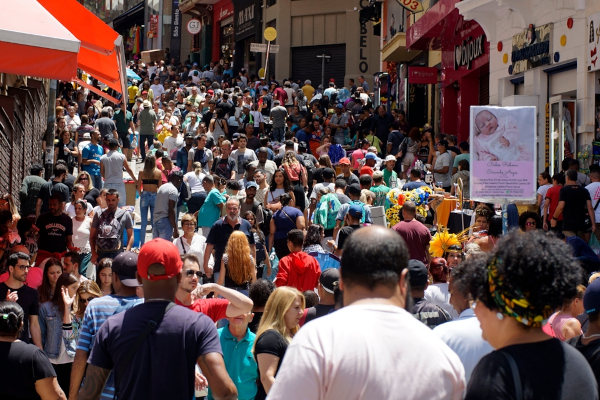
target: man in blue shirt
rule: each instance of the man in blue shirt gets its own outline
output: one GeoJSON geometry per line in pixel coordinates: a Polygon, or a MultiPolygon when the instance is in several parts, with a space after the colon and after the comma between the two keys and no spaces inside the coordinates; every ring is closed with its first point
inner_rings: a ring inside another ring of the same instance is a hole
{"type": "Polygon", "coordinates": [[[100,144],[99,146],[100,134],[100,130],[94,130],[91,134],[91,140],[89,144],[82,149],[82,169],[90,174],[93,186],[99,190],[103,188],[100,166],[100,157],[104,154],[104,150],[100,144]]]}
{"type": "MultiPolygon", "coordinates": [[[[255,398],[257,391],[258,368],[252,350],[256,335],[248,329],[248,325],[255,315],[251,312],[235,317],[227,317],[228,325],[218,329],[225,365],[228,373],[237,388],[239,400],[251,400],[255,398]]],[[[208,398],[210,400],[214,399],[212,392],[209,387],[208,398]]]]}

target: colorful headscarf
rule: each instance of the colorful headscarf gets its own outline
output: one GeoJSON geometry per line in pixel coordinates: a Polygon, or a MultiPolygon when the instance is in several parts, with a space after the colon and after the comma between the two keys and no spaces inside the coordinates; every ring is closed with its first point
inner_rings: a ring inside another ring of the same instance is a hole
{"type": "Polygon", "coordinates": [[[489,292],[491,297],[501,313],[516,319],[519,322],[526,326],[539,328],[543,325],[553,312],[550,306],[545,306],[541,313],[530,304],[526,296],[520,290],[511,288],[504,285],[504,275],[499,273],[497,267],[497,262],[503,262],[494,256],[487,267],[488,271],[488,280],[489,292]]]}

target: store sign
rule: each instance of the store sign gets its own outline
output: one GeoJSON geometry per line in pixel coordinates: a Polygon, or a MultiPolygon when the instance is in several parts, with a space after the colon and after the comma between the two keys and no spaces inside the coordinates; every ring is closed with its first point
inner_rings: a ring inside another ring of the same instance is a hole
{"type": "Polygon", "coordinates": [[[593,71],[600,70],[600,13],[596,13],[588,17],[588,37],[587,58],[587,65],[588,71],[593,71]]]}
{"type": "Polygon", "coordinates": [[[457,71],[461,67],[465,67],[470,71],[472,62],[485,54],[485,45],[486,39],[484,34],[474,38],[474,39],[470,37],[462,41],[462,43],[456,46],[454,52],[455,59],[454,66],[457,71]]]}
{"type": "Polygon", "coordinates": [[[216,18],[217,23],[218,22],[227,18],[233,15],[234,14],[233,5],[231,2],[225,2],[225,4],[222,4],[220,7],[216,8],[215,16],[216,18]]]}
{"type": "Polygon", "coordinates": [[[200,20],[193,18],[188,22],[187,27],[188,32],[192,35],[196,35],[197,34],[201,31],[202,27],[202,23],[200,20]]]}
{"type": "Polygon", "coordinates": [[[360,28],[359,51],[359,71],[366,74],[369,69],[367,54],[367,33],[368,35],[367,22],[362,20],[360,23],[360,28]]]}
{"type": "Polygon", "coordinates": [[[512,63],[511,74],[517,74],[537,67],[543,65],[550,64],[551,60],[551,39],[553,28],[553,24],[548,24],[537,27],[531,24],[526,30],[513,36],[512,43],[512,50],[511,59],[512,63]]]}
{"type": "Polygon", "coordinates": [[[153,38],[158,37],[158,32],[159,26],[158,28],[159,22],[159,15],[150,15],[149,20],[149,28],[147,34],[148,38],[153,38]]]}
{"type": "Polygon", "coordinates": [[[235,40],[238,41],[254,35],[256,32],[256,22],[260,19],[257,13],[257,8],[255,0],[247,0],[236,2],[238,6],[235,10],[234,22],[235,40]]]}
{"type": "Polygon", "coordinates": [[[172,5],[172,19],[171,30],[170,53],[172,58],[179,60],[180,56],[181,40],[181,12],[179,8],[179,0],[173,0],[172,5]]]}
{"type": "Polygon", "coordinates": [[[433,67],[415,67],[409,66],[408,71],[408,84],[438,84],[438,69],[433,67]]]}

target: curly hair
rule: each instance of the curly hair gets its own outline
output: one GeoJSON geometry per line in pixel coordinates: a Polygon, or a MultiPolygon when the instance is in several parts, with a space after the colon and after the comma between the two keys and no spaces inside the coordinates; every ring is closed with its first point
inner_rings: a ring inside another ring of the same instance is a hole
{"type": "Polygon", "coordinates": [[[471,288],[472,297],[483,302],[489,309],[498,310],[520,321],[525,326],[538,326],[567,301],[577,296],[577,285],[583,281],[583,271],[572,255],[572,251],[567,244],[548,234],[539,231],[525,232],[513,231],[501,239],[486,261],[486,271],[471,288]],[[512,310],[508,311],[508,306],[504,304],[505,300],[509,300],[512,310]],[[536,324],[531,316],[539,317],[536,324]],[[526,308],[519,305],[525,304],[526,308]]]}
{"type": "Polygon", "coordinates": [[[227,255],[227,275],[237,284],[241,284],[252,280],[255,265],[250,255],[250,247],[246,235],[240,231],[234,231],[229,238],[226,247],[225,252],[227,255]]]}
{"type": "Polygon", "coordinates": [[[264,307],[270,295],[275,289],[274,283],[268,280],[260,278],[253,282],[250,286],[248,295],[253,302],[255,308],[260,307],[264,307]]]}
{"type": "Polygon", "coordinates": [[[542,228],[542,224],[541,219],[538,213],[529,211],[527,211],[522,213],[519,217],[519,226],[524,232],[526,228],[526,223],[528,219],[532,219],[535,221],[536,229],[540,229],[542,228]]]}
{"type": "Polygon", "coordinates": [[[485,204],[481,203],[475,208],[474,212],[476,216],[485,216],[489,223],[489,221],[494,214],[492,209],[488,206],[485,204]]]}
{"type": "Polygon", "coordinates": [[[429,271],[433,279],[433,283],[443,283],[448,281],[449,273],[449,268],[446,260],[442,257],[436,257],[430,260],[430,264],[429,271]]]}

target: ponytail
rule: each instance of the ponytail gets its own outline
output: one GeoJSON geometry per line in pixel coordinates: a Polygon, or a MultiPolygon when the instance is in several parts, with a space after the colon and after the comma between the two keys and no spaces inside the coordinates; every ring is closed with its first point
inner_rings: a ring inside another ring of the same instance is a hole
{"type": "Polygon", "coordinates": [[[22,308],[17,302],[5,301],[0,303],[0,335],[5,336],[13,336],[16,338],[20,332],[23,323],[24,313],[22,308]]]}

